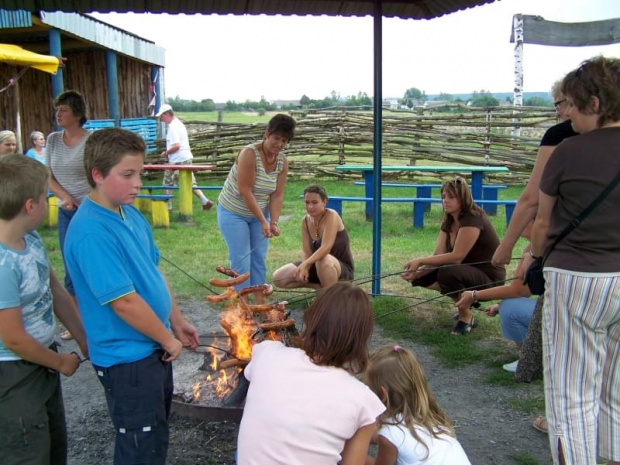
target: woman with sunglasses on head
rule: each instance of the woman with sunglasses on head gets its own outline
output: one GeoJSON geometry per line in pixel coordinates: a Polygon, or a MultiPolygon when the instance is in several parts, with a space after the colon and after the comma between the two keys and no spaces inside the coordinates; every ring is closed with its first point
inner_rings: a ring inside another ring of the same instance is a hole
{"type": "MultiPolygon", "coordinates": [[[[471,192],[465,180],[456,176],[454,179],[444,182],[441,189],[442,203],[444,210],[444,216],[434,253],[429,256],[413,259],[405,264],[405,271],[402,275],[403,279],[411,282],[412,286],[419,286],[439,291],[455,300],[459,300],[462,290],[483,289],[501,284],[505,278],[505,270],[503,266],[492,265],[490,261],[495,250],[499,244],[499,239],[485,212],[474,203],[471,192]]],[[[474,315],[469,308],[459,309],[458,320],[452,331],[454,335],[468,334],[475,325],[474,315]]]]}
{"type": "Polygon", "coordinates": [[[532,254],[540,257],[568,225],[602,195],[607,194],[571,232],[557,242],[544,263],[545,290],[542,325],[543,357],[546,409],[550,442],[554,463],[565,464],[596,464],[603,458],[610,465],[620,464],[620,321],[620,233],[618,227],[618,206],[620,202],[620,186],[613,184],[620,173],[620,59],[597,57],[586,61],[563,79],[562,90],[567,100],[567,111],[574,129],[581,135],[567,140],[558,147],[548,161],[540,181],[539,204],[532,235],[532,254]]]}
{"type": "Polygon", "coordinates": [[[312,185],[305,188],[304,193],[304,202],[307,214],[301,221],[302,247],[302,260],[282,266],[273,273],[273,283],[278,287],[287,288],[309,287],[315,289],[328,287],[340,281],[352,281],[354,268],[348,233],[342,220],[338,213],[332,209],[326,208],[328,197],[324,187],[317,185],[312,185]]]}

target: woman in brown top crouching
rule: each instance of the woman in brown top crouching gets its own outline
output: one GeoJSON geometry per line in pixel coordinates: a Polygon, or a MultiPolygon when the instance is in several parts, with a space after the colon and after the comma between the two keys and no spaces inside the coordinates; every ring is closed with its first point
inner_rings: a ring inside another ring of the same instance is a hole
{"type": "Polygon", "coordinates": [[[353,280],[354,267],[349,238],[344,223],[336,211],[326,208],[328,197],[324,188],[318,185],[310,185],[304,191],[304,201],[307,214],[301,221],[302,245],[302,260],[287,264],[275,271],[273,275],[273,282],[277,287],[288,288],[309,287],[315,289],[326,288],[340,281],[349,281],[353,280]]]}
{"type": "MultiPolygon", "coordinates": [[[[465,180],[458,177],[443,183],[441,190],[444,217],[434,253],[430,256],[413,259],[405,264],[405,271],[402,275],[403,279],[411,282],[412,286],[420,286],[439,291],[455,300],[459,300],[461,290],[482,289],[499,285],[505,278],[505,267],[491,265],[492,256],[499,243],[498,237],[485,212],[474,203],[470,190],[465,180]]],[[[475,323],[473,315],[469,308],[459,309],[458,320],[451,334],[465,334],[471,331],[475,323]]]]}

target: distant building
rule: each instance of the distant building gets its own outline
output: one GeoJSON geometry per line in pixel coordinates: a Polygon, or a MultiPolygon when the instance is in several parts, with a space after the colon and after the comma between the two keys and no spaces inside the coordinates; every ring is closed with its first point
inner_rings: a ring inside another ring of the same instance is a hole
{"type": "Polygon", "coordinates": [[[299,109],[303,108],[302,107],[300,100],[276,100],[272,102],[276,107],[277,109],[281,109],[284,107],[289,107],[287,108],[293,107],[299,109]]]}

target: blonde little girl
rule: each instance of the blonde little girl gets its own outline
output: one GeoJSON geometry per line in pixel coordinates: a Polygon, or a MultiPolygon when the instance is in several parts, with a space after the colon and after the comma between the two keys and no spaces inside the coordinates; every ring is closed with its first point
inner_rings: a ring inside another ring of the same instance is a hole
{"type": "Polygon", "coordinates": [[[380,348],[372,354],[368,370],[365,374],[365,382],[383,402],[387,408],[384,414],[379,418],[377,439],[378,451],[376,459],[368,457],[366,465],[471,465],[462,447],[456,439],[453,427],[446,414],[442,411],[429,387],[423,370],[416,358],[411,352],[398,346],[380,348]]]}

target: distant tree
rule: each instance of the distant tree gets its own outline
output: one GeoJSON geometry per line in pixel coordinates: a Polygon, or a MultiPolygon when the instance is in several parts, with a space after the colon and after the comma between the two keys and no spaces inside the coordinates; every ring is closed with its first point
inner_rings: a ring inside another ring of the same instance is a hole
{"type": "Polygon", "coordinates": [[[414,87],[413,87],[406,90],[404,96],[405,99],[414,99],[421,100],[426,98],[426,96],[425,92],[421,91],[418,89],[414,87]]]}
{"type": "Polygon", "coordinates": [[[435,100],[446,101],[452,101],[454,98],[452,94],[445,93],[441,92],[435,99],[435,100]]]}
{"type": "Polygon", "coordinates": [[[300,100],[300,104],[303,106],[306,106],[310,104],[311,100],[306,94],[303,94],[300,100]]]}
{"type": "Polygon", "coordinates": [[[499,106],[499,101],[488,91],[482,90],[479,92],[474,91],[472,96],[471,105],[474,107],[488,107],[499,106]]]}
{"type": "Polygon", "coordinates": [[[225,110],[228,111],[238,111],[241,109],[242,105],[234,101],[228,100],[225,104],[225,110]]]}
{"type": "Polygon", "coordinates": [[[200,102],[200,111],[213,111],[216,109],[215,102],[211,99],[202,99],[200,102]]]}
{"type": "Polygon", "coordinates": [[[413,87],[406,90],[403,97],[399,102],[402,105],[404,105],[411,109],[414,105],[414,101],[418,100],[426,100],[427,97],[425,92],[413,87]]]}
{"type": "Polygon", "coordinates": [[[524,101],[524,106],[546,107],[552,107],[554,103],[550,100],[542,97],[537,96],[533,96],[528,98],[524,101]]]}

